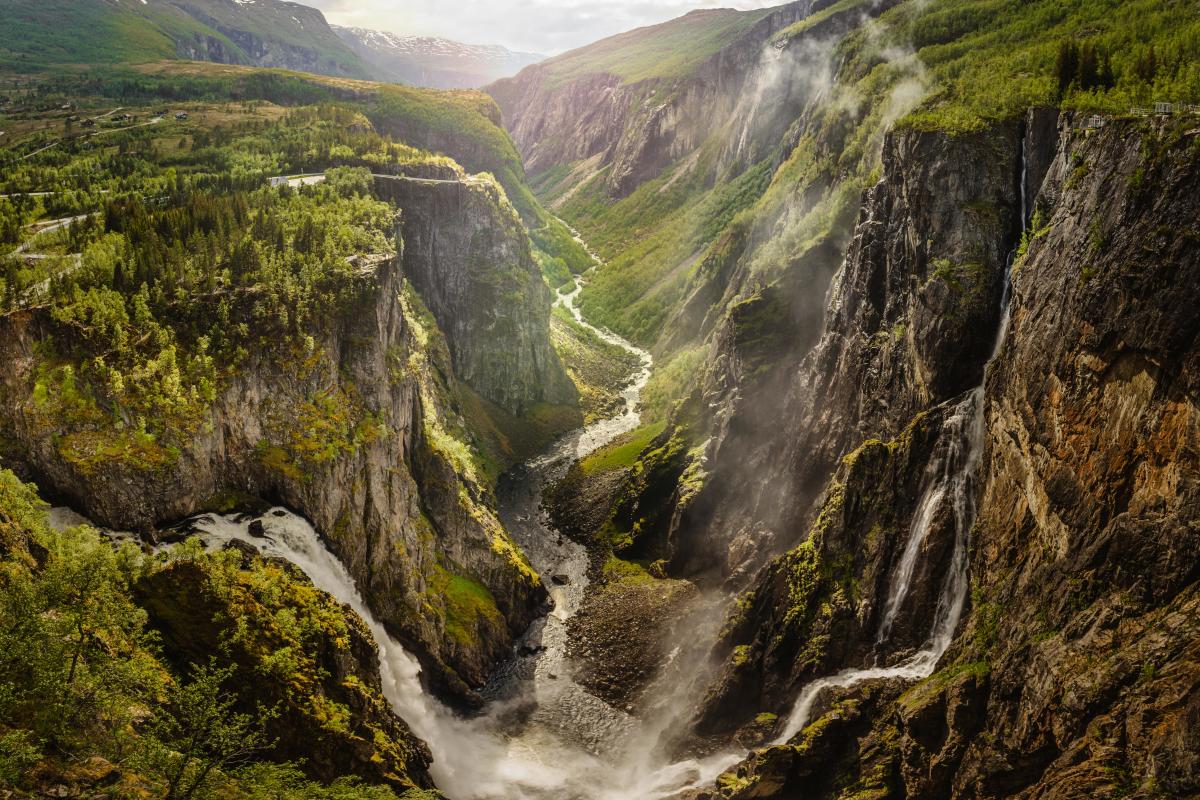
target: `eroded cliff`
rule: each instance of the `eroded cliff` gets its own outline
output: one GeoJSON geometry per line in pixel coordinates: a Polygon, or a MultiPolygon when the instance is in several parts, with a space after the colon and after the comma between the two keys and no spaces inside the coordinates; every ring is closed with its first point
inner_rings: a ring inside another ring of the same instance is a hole
{"type": "MultiPolygon", "coordinates": [[[[1011,330],[985,382],[984,450],[975,483],[978,508],[970,539],[970,610],[938,672],[914,687],[895,681],[824,693],[813,724],[786,744],[764,750],[722,780],[725,797],[818,797],[959,797],[1188,796],[1199,788],[1196,765],[1196,569],[1194,552],[1197,413],[1193,389],[1198,325],[1192,306],[1200,257],[1195,231],[1196,132],[1183,120],[1124,121],[1086,131],[1080,118],[1037,112],[1026,119],[1027,152],[1051,154],[1029,160],[1025,186],[1031,190],[1031,222],[1014,262],[1011,330]]],[[[764,712],[785,713],[793,695],[816,674],[895,658],[895,650],[846,652],[846,642],[863,641],[853,622],[878,611],[880,594],[873,552],[901,546],[911,529],[911,489],[896,494],[890,465],[913,454],[910,446],[868,444],[848,459],[806,544],[766,570],[729,633],[731,666],[712,699],[765,698],[764,712]],[[837,540],[855,556],[846,562],[830,544],[830,510],[837,540]],[[870,524],[881,509],[898,517],[894,523],[870,524]],[[877,450],[885,459],[868,471],[862,465],[877,450]]],[[[944,537],[934,537],[921,557],[936,573],[912,592],[929,604],[947,564],[944,537]]],[[[913,615],[913,625],[930,619],[928,611],[913,615]]],[[[910,477],[929,456],[904,469],[910,477]]]]}
{"type": "MultiPolygon", "coordinates": [[[[70,341],[71,332],[44,309],[14,312],[3,318],[6,455],[28,467],[45,489],[107,527],[152,534],[158,526],[204,510],[228,508],[259,496],[287,506],[309,518],[358,582],[376,615],[419,656],[434,689],[463,703],[477,703],[476,691],[537,613],[546,593],[497,518],[481,430],[491,425],[470,388],[522,413],[545,399],[572,400],[571,386],[548,343],[549,295],[529,257],[527,240],[510,206],[497,194],[462,184],[446,184],[470,199],[457,214],[426,223],[429,238],[415,255],[359,257],[353,299],[300,343],[271,344],[269,336],[223,379],[219,392],[185,446],[163,458],[98,458],[109,435],[120,435],[120,419],[73,418],[56,395],[63,367],[44,358],[46,341],[70,341]],[[414,284],[423,289],[443,317],[486,322],[454,329],[450,347],[414,284]],[[434,278],[468,287],[489,286],[492,292],[441,291],[434,278]],[[487,235],[456,239],[470,220],[487,235]],[[497,351],[510,354],[499,370],[489,359],[497,351]],[[497,318],[521,322],[498,330],[490,326],[497,318]]],[[[212,315],[218,302],[249,311],[253,290],[232,297],[196,297],[183,314],[212,315]]],[[[405,196],[399,218],[420,215],[417,205],[437,197],[405,196]]]]}

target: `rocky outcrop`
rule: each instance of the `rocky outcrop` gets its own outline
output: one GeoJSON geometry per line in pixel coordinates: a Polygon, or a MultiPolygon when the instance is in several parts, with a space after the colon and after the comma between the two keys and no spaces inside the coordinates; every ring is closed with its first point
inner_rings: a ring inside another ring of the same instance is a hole
{"type": "Polygon", "coordinates": [[[706,452],[711,473],[689,506],[681,511],[672,533],[675,568],[685,574],[750,572],[777,548],[793,545],[811,520],[815,501],[840,458],[869,438],[895,438],[918,413],[952,399],[978,383],[995,340],[1006,259],[1018,231],[1020,139],[1016,125],[966,137],[908,131],[890,133],[883,146],[884,177],[866,193],[847,257],[829,291],[822,334],[813,336],[813,316],[791,305],[784,294],[797,278],[779,283],[754,309],[731,309],[713,345],[715,353],[703,389],[714,433],[706,452]],[[780,337],[786,350],[765,361],[776,366],[802,356],[798,369],[767,380],[754,380],[757,365],[748,328],[780,328],[757,319],[765,314],[792,321],[793,335],[780,337]],[[737,545],[750,538],[753,548],[737,545]],[[804,341],[814,342],[805,356],[804,341]]]}
{"type": "Polygon", "coordinates": [[[455,374],[488,400],[516,415],[528,414],[540,404],[574,404],[579,397],[550,342],[550,292],[532,255],[520,220],[497,184],[482,178],[455,180],[380,177],[375,180],[377,194],[401,208],[401,228],[405,245],[402,257],[404,277],[411,281],[448,341],[455,374]]]}
{"type": "MultiPolygon", "coordinates": [[[[420,658],[428,680],[437,691],[466,704],[477,701],[476,691],[537,613],[546,592],[496,517],[491,489],[468,447],[471,429],[448,349],[432,317],[405,281],[402,258],[387,257],[360,265],[356,299],[312,333],[313,347],[264,344],[231,374],[188,445],[166,463],[140,464],[121,459],[97,468],[64,457],[60,446],[72,436],[103,436],[111,432],[85,421],[79,430],[67,428],[34,396],[40,340],[66,335],[46,313],[22,312],[4,317],[1,337],[4,428],[13,448],[43,486],[103,526],[152,534],[156,526],[242,497],[259,495],[307,516],[351,572],[377,617],[420,658]],[[472,604],[457,603],[447,586],[469,587],[472,604]]],[[[493,375],[488,384],[504,397],[518,398],[527,384],[503,394],[505,375],[493,375]]],[[[475,307],[461,310],[463,317],[496,318],[500,310],[475,307]]],[[[516,298],[489,296],[499,301],[545,302],[545,290],[516,298]]],[[[504,242],[503,229],[487,240],[519,253],[525,242],[504,242]]],[[[186,311],[202,317],[215,312],[199,297],[186,311]]],[[[492,332],[492,347],[514,346],[501,338],[507,332],[492,332]]],[[[545,307],[523,318],[530,325],[547,314],[545,307]]],[[[484,276],[491,263],[473,265],[484,276]]]]}
{"type": "MultiPolygon", "coordinates": [[[[910,530],[917,504],[928,479],[927,464],[936,463],[946,445],[939,436],[951,409],[941,408],[919,416],[898,439],[887,442],[869,440],[844,458],[833,479],[818,516],[803,545],[772,561],[738,602],[738,610],[723,632],[717,650],[726,665],[704,702],[695,728],[702,736],[728,736],[763,714],[773,714],[786,707],[806,683],[849,666],[867,666],[877,654],[876,637],[894,569],[910,530]]],[[[923,567],[914,577],[914,596],[921,598],[920,609],[910,609],[897,621],[889,646],[917,647],[928,633],[926,620],[933,618],[941,566],[954,545],[954,526],[944,519],[929,535],[923,567]]]]}
{"type": "Polygon", "coordinates": [[[415,787],[431,788],[429,750],[392,711],[382,694],[376,644],[363,620],[316,589],[295,571],[245,554],[240,569],[205,561],[178,561],[145,576],[135,587],[136,600],[149,612],[150,625],[160,634],[164,655],[182,672],[217,655],[221,664],[234,668],[225,689],[236,695],[248,713],[264,707],[276,712],[266,720],[266,733],[272,745],[265,755],[277,760],[301,763],[308,776],[328,783],[341,776],[354,775],[371,784],[388,784],[400,792],[415,787]],[[286,648],[300,648],[289,660],[272,665],[269,660],[286,648]],[[289,631],[278,624],[288,618],[301,622],[289,631]]]}
{"type": "MultiPolygon", "coordinates": [[[[768,749],[722,780],[721,797],[818,797],[959,798],[1119,796],[1184,798],[1200,791],[1196,733],[1200,701],[1197,538],[1200,415],[1195,402],[1200,324],[1194,313],[1200,258],[1195,183],[1200,169],[1193,126],[1182,120],[1123,121],[1097,131],[1083,131],[1075,119],[1036,113],[1027,120],[1028,184],[1037,193],[1031,226],[1014,266],[1012,322],[1005,346],[989,372],[985,394],[985,447],[977,480],[980,492],[970,548],[971,609],[938,673],[880,706],[869,724],[841,733],[836,782],[815,786],[806,777],[828,755],[804,756],[804,744],[824,723],[820,720],[783,748],[768,749]]],[[[778,683],[794,665],[771,672],[778,683]]],[[[824,653],[817,637],[804,644],[824,653]]]]}

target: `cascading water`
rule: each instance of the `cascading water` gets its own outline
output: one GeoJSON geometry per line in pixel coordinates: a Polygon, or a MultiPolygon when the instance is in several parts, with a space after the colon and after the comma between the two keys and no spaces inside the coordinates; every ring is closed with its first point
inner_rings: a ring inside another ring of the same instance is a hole
{"type": "MultiPolygon", "coordinates": [[[[937,511],[949,500],[955,528],[955,540],[951,560],[944,577],[931,633],[921,650],[894,666],[852,669],[808,683],[798,696],[784,728],[774,744],[784,744],[808,725],[816,701],[825,689],[850,687],[870,680],[894,678],[917,680],[930,676],[951,644],[965,606],[968,589],[968,537],[975,518],[975,482],[983,450],[986,376],[1003,347],[1011,318],[1011,273],[1016,247],[1007,259],[1002,292],[1000,322],[993,351],[986,365],[982,382],[961,400],[943,426],[937,449],[945,454],[930,469],[910,530],[904,553],[892,577],[876,644],[884,645],[911,586],[912,578],[937,511]]],[[[1028,220],[1026,147],[1022,136],[1020,180],[1020,226],[1023,235],[1028,220]]]]}
{"type": "Polygon", "coordinates": [[[378,644],[383,692],[397,714],[429,745],[434,760],[430,772],[439,788],[455,800],[654,800],[712,780],[738,758],[731,754],[674,763],[656,756],[653,745],[661,731],[587,693],[571,679],[567,657],[567,620],[580,608],[587,585],[587,549],[553,532],[540,508],[542,490],[580,458],[640,425],[639,396],[650,376],[651,356],[623,339],[584,320],[576,303],[583,285],[579,282],[555,301],[592,333],[641,357],[641,368],[623,392],[624,408],[616,415],[589,425],[557,441],[547,453],[515,470],[499,489],[501,517],[551,591],[555,612],[531,628],[524,641],[536,652],[500,674],[487,691],[492,700],[487,715],[461,719],[422,690],[419,665],[373,615],[346,569],[326,547],[308,521],[280,507],[259,517],[204,515],[189,523],[209,547],[221,547],[236,539],[296,565],[319,587],[363,617],[378,644]],[[251,522],[261,521],[260,535],[251,534],[251,522]],[[560,586],[550,577],[565,574],[568,581],[560,586]]]}

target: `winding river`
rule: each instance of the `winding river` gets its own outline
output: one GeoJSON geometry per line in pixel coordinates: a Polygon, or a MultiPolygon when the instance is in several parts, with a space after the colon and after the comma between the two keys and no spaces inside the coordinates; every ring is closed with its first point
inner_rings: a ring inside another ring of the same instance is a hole
{"type": "MultiPolygon", "coordinates": [[[[543,490],[566,473],[572,463],[640,426],[640,396],[651,374],[652,356],[611,332],[593,326],[584,319],[577,304],[586,278],[576,278],[573,287],[557,296],[556,303],[570,312],[577,323],[597,336],[638,356],[641,364],[623,391],[620,412],[562,436],[543,454],[509,471],[498,490],[500,516],[548,587],[554,602],[553,612],[534,623],[519,644],[513,658],[500,669],[484,692],[489,701],[484,715],[460,718],[421,688],[419,663],[393,638],[371,612],[349,573],[306,520],[284,508],[274,508],[259,516],[206,514],[190,523],[211,549],[239,539],[267,555],[285,558],[301,569],[316,585],[356,611],[366,621],[378,644],[383,692],[394,709],[430,747],[434,759],[431,772],[439,788],[452,800],[655,800],[714,778],[732,760],[728,757],[673,763],[653,756],[658,729],[584,691],[573,679],[567,653],[567,621],[580,609],[588,588],[588,554],[586,548],[555,531],[541,507],[543,490]],[[249,531],[255,521],[263,523],[258,536],[249,531]]],[[[56,510],[60,525],[82,521],[64,510],[56,510]]]]}

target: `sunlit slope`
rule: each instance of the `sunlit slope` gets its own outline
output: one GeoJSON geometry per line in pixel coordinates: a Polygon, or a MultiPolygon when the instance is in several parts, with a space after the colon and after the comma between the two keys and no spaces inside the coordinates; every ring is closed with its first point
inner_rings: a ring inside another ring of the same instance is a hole
{"type": "Polygon", "coordinates": [[[546,61],[545,66],[555,82],[564,83],[589,75],[606,73],[618,76],[628,84],[658,78],[674,78],[688,75],[699,65],[771,13],[772,9],[740,11],[730,9],[697,10],[675,20],[626,32],[546,61]]]}
{"type": "Polygon", "coordinates": [[[102,63],[139,63],[165,58],[193,59],[223,63],[292,68],[322,74],[368,78],[370,72],[358,57],[335,35],[318,9],[274,0],[240,4],[229,0],[6,0],[1,7],[5,24],[0,27],[0,63],[23,65],[102,63]]]}

